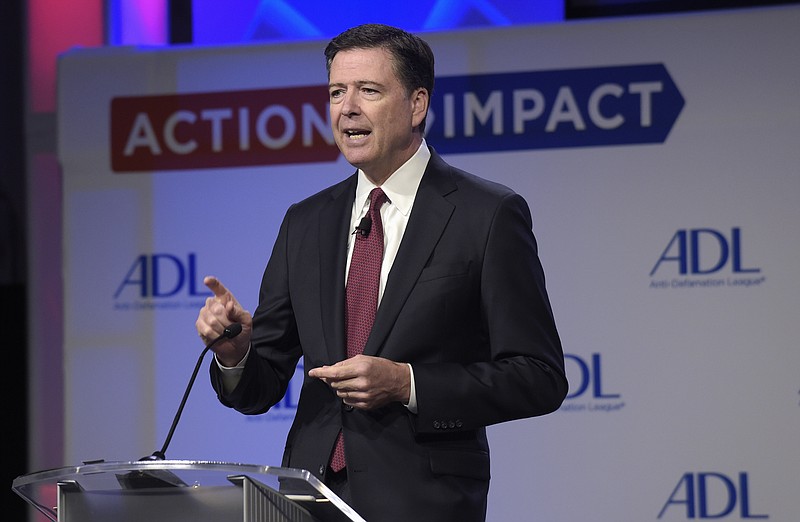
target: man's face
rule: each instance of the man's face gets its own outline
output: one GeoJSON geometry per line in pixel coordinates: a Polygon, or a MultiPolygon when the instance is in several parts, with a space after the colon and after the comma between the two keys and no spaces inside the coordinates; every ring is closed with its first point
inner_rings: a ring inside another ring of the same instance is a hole
{"type": "Polygon", "coordinates": [[[428,93],[423,89],[418,89],[409,96],[395,73],[389,51],[379,49],[357,49],[338,52],[331,63],[329,79],[330,114],[335,141],[349,163],[362,170],[375,184],[380,184],[415,153],[420,144],[421,136],[412,130],[422,121],[428,106],[428,93]]]}

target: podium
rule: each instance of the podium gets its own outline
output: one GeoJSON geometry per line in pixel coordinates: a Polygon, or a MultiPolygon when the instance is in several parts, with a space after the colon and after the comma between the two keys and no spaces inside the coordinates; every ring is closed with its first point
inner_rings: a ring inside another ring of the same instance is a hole
{"type": "Polygon", "coordinates": [[[285,521],[326,522],[365,521],[353,509],[307,470],[242,464],[196,461],[156,460],[129,462],[100,462],[37,472],[21,476],[13,481],[12,489],[30,504],[54,522],[160,522],[164,521],[177,522],[281,522],[285,521]]]}

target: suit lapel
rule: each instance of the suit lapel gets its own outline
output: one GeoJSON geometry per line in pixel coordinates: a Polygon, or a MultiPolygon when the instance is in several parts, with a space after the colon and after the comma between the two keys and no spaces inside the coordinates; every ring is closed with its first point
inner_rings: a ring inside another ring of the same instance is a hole
{"type": "Polygon", "coordinates": [[[364,350],[365,355],[377,355],[426,263],[439,240],[454,210],[454,205],[444,197],[457,188],[448,173],[450,168],[434,151],[420,184],[406,230],[388,278],[383,297],[378,310],[373,328],[364,350]]]}
{"type": "Polygon", "coordinates": [[[356,177],[352,176],[334,188],[331,193],[331,199],[319,212],[320,286],[320,311],[324,336],[331,363],[344,359],[346,354],[344,320],[345,288],[344,279],[347,251],[347,238],[353,201],[355,195],[356,177]]]}

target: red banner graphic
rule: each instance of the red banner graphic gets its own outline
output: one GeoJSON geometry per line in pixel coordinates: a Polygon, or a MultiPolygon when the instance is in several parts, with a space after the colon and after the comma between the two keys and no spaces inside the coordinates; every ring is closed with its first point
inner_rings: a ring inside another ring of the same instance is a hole
{"type": "Polygon", "coordinates": [[[324,162],[335,161],[340,153],[334,142],[330,126],[327,89],[324,85],[273,89],[112,98],[110,126],[112,171],[117,172],[131,172],[324,162]]]}

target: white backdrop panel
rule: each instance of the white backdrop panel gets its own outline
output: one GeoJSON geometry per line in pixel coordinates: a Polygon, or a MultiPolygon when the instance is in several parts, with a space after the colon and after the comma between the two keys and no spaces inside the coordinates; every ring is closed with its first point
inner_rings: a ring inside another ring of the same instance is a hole
{"type": "MultiPolygon", "coordinates": [[[[425,35],[437,54],[437,77],[663,64],[686,102],[664,143],[445,154],[450,163],[513,187],[530,202],[551,298],[566,352],[572,394],[560,411],[550,416],[490,427],[493,469],[489,520],[608,521],[682,520],[702,518],[797,520],[800,416],[799,286],[796,260],[800,254],[800,146],[800,59],[800,8],[788,7],[425,35]]],[[[293,44],[173,49],[106,49],[73,51],[61,58],[59,80],[59,152],[64,171],[65,465],[91,459],[134,460],[161,447],[201,347],[193,323],[203,300],[202,275],[217,274],[249,310],[255,309],[258,281],[287,206],[350,174],[347,162],[113,173],[109,128],[111,100],[119,97],[220,92],[325,85],[323,41],[293,44]]],[[[206,360],[167,455],[171,458],[278,464],[293,411],[292,398],[265,416],[246,418],[219,405],[208,383],[206,360]]]]}

